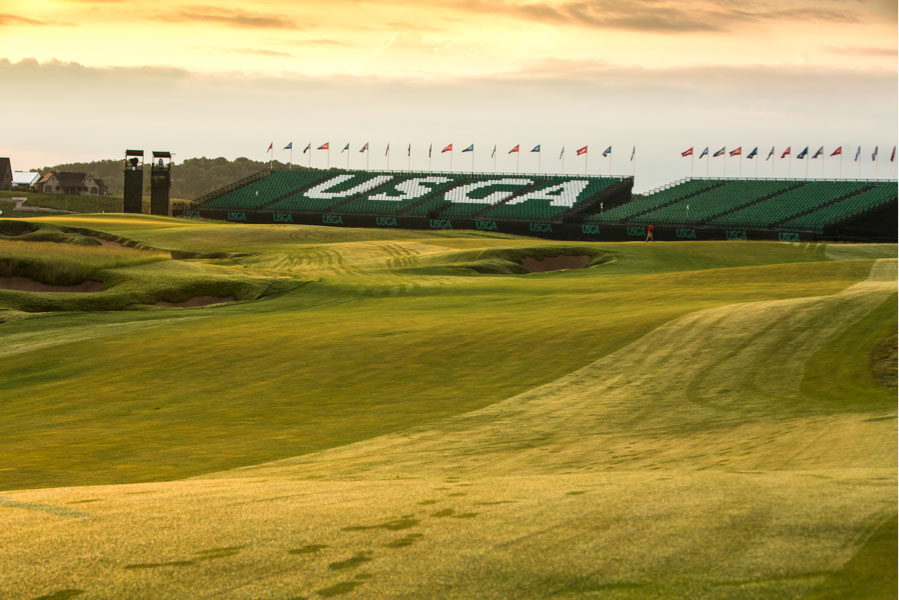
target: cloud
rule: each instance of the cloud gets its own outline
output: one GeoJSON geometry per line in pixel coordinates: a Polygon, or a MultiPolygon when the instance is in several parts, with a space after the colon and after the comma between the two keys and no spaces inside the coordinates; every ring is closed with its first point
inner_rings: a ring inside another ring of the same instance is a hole
{"type": "Polygon", "coordinates": [[[293,58],[292,54],[284,52],[262,48],[255,48],[245,47],[229,48],[214,46],[198,46],[193,48],[204,50],[213,50],[221,53],[234,54],[251,54],[260,56],[284,58],[293,58]]]}
{"type": "Polygon", "coordinates": [[[57,24],[52,22],[40,21],[16,15],[8,14],[0,14],[0,27],[7,26],[25,25],[36,26],[52,25],[57,24]]]}
{"type": "Polygon", "coordinates": [[[521,3],[504,0],[458,0],[448,5],[465,11],[483,14],[499,14],[547,24],[636,31],[654,33],[684,33],[731,30],[736,24],[748,22],[778,22],[786,20],[802,21],[857,22],[859,18],[854,11],[842,5],[835,5],[831,8],[819,4],[804,4],[794,1],[773,6],[760,2],[749,2],[738,5],[728,0],[717,0],[710,3],[695,2],[689,3],[666,0],[581,0],[557,3],[539,2],[521,3]]]}
{"type": "Polygon", "coordinates": [[[351,47],[355,47],[355,44],[346,41],[327,38],[316,38],[314,39],[299,39],[286,42],[292,45],[299,46],[328,46],[351,47]]]}
{"type": "Polygon", "coordinates": [[[897,48],[867,47],[858,46],[852,47],[846,47],[830,46],[825,48],[826,51],[832,54],[852,56],[885,57],[890,57],[895,58],[898,52],[897,48]]]}
{"type": "Polygon", "coordinates": [[[193,6],[171,15],[159,15],[157,19],[169,22],[185,22],[221,24],[226,26],[240,28],[275,29],[294,29],[299,28],[287,15],[251,13],[244,11],[205,6],[193,6]]]}

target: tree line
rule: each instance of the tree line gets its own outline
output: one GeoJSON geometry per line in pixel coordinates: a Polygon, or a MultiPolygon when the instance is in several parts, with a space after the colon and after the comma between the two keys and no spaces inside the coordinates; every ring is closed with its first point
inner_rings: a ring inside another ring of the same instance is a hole
{"type": "MultiPolygon", "coordinates": [[[[215,158],[190,158],[172,166],[172,186],[170,194],[171,198],[193,199],[262,170],[268,170],[271,163],[255,161],[242,157],[232,160],[221,157],[215,158]]],[[[37,169],[41,173],[61,171],[90,173],[94,178],[102,179],[106,186],[110,195],[121,196],[123,192],[125,162],[121,159],[111,159],[88,162],[75,162],[37,169]]],[[[150,183],[150,166],[148,162],[145,166],[144,182],[145,190],[149,195],[150,183]]],[[[287,164],[274,161],[274,168],[287,168],[287,164]]],[[[298,170],[305,170],[305,167],[293,166],[298,170]]]]}

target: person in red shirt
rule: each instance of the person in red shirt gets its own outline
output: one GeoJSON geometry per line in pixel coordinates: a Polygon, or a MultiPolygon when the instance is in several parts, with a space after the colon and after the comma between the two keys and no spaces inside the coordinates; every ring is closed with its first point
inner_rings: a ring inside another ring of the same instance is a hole
{"type": "Polygon", "coordinates": [[[647,229],[647,233],[645,241],[647,242],[652,241],[654,242],[653,231],[653,224],[649,224],[647,229]]]}

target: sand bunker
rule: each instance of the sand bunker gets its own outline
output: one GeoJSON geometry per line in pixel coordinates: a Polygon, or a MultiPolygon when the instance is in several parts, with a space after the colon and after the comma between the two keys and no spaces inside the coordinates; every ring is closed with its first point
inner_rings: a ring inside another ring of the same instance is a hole
{"type": "Polygon", "coordinates": [[[226,302],[233,302],[237,299],[233,296],[221,297],[211,296],[197,296],[181,302],[158,301],[154,303],[155,306],[166,307],[197,307],[226,302]]]}
{"type": "Polygon", "coordinates": [[[109,240],[96,236],[86,236],[92,238],[99,242],[101,246],[107,247],[124,248],[128,247],[116,241],[109,240]]]}
{"type": "Polygon", "coordinates": [[[544,272],[571,269],[581,269],[586,267],[590,261],[590,256],[583,255],[577,256],[564,256],[548,257],[540,260],[530,257],[524,258],[521,263],[529,272],[544,272]]]}
{"type": "Polygon", "coordinates": [[[17,277],[0,277],[0,289],[33,292],[57,292],[80,293],[98,292],[103,290],[103,284],[97,281],[89,280],[76,285],[64,286],[57,286],[45,284],[28,278],[16,276],[17,277]]]}

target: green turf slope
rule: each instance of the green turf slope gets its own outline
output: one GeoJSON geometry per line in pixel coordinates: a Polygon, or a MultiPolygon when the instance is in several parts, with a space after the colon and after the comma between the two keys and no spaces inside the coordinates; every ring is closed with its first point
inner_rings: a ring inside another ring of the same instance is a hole
{"type": "Polygon", "coordinates": [[[245,253],[195,263],[257,275],[305,278],[307,285],[265,300],[191,309],[28,314],[0,326],[0,455],[7,456],[0,480],[0,587],[12,599],[79,593],[86,598],[151,597],[318,598],[330,597],[881,598],[896,594],[896,380],[880,375],[896,330],[896,248],[752,243],[563,244],[505,237],[354,230],[222,225],[108,216],[77,224],[168,251],[245,253]],[[589,254],[596,266],[578,271],[522,275],[479,274],[470,266],[481,261],[511,261],[537,246],[535,253],[589,254]]]}

